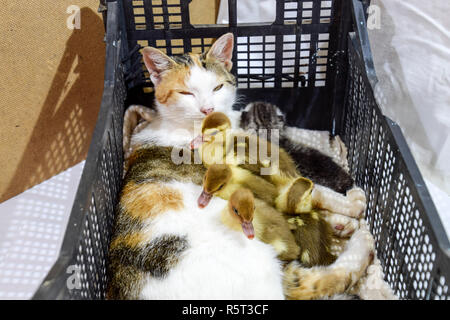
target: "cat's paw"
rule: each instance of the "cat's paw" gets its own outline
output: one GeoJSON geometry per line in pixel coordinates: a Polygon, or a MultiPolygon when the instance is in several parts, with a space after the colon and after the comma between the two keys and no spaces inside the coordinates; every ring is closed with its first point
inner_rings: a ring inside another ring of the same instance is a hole
{"type": "Polygon", "coordinates": [[[366,202],[366,197],[365,193],[361,188],[357,187],[353,187],[353,188],[347,191],[346,193],[347,197],[351,200],[359,200],[363,202],[366,202]]]}
{"type": "Polygon", "coordinates": [[[334,237],[331,238],[330,253],[333,255],[337,257],[343,252],[349,239],[334,237]]]}
{"type": "Polygon", "coordinates": [[[347,248],[354,248],[354,249],[358,248],[364,251],[368,251],[373,252],[375,247],[375,242],[373,237],[371,233],[365,228],[363,228],[354,233],[350,240],[347,244],[347,248]]]}
{"type": "Polygon", "coordinates": [[[355,232],[347,243],[347,245],[343,253],[341,254],[339,263],[352,272],[357,272],[359,273],[365,271],[372,261],[373,261],[375,252],[375,244],[374,239],[370,232],[364,229],[360,229],[355,232]]]}
{"type": "Polygon", "coordinates": [[[364,213],[366,208],[366,203],[359,200],[353,200],[352,203],[351,207],[349,211],[350,215],[350,217],[359,219],[360,218],[364,217],[364,213]]]}
{"type": "Polygon", "coordinates": [[[364,192],[361,188],[355,187],[347,191],[346,195],[347,199],[351,202],[349,209],[349,213],[351,217],[356,218],[361,218],[363,215],[366,208],[366,197],[364,192]]]}
{"type": "Polygon", "coordinates": [[[347,238],[351,236],[359,227],[359,221],[355,219],[343,215],[337,214],[331,214],[326,217],[326,221],[329,223],[333,230],[333,234],[341,238],[347,238]]]}

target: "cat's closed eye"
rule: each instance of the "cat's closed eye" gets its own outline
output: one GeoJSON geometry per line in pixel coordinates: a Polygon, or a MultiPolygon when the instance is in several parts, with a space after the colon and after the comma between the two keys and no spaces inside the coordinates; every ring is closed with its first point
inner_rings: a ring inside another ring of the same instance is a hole
{"type": "Polygon", "coordinates": [[[191,92],[187,91],[178,91],[179,94],[186,95],[190,95],[194,96],[195,95],[191,92]]]}
{"type": "Polygon", "coordinates": [[[212,90],[215,92],[220,90],[223,86],[223,84],[221,84],[217,86],[212,90]]]}

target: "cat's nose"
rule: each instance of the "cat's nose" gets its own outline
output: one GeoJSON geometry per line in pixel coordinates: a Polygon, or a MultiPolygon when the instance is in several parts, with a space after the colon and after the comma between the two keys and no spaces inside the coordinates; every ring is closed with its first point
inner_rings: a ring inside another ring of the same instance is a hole
{"type": "Polygon", "coordinates": [[[199,110],[206,115],[208,115],[214,111],[214,108],[205,108],[203,107],[199,110]]]}

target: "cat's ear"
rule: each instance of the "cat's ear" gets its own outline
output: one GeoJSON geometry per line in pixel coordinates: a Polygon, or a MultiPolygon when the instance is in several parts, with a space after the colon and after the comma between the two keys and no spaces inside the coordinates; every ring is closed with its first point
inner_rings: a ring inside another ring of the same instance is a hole
{"type": "Polygon", "coordinates": [[[155,48],[151,47],[145,47],[142,52],[143,59],[146,67],[149,72],[151,80],[156,88],[159,83],[163,72],[173,67],[176,63],[169,57],[161,51],[155,48]]]}
{"type": "Polygon", "coordinates": [[[215,58],[224,64],[227,70],[230,71],[232,67],[232,60],[231,62],[232,57],[234,42],[234,37],[232,33],[226,33],[216,40],[208,52],[207,57],[215,58]]]}

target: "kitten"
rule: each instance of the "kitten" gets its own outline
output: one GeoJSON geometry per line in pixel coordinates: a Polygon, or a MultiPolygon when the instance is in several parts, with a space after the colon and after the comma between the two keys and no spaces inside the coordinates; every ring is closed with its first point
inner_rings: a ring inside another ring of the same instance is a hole
{"type": "MultiPolygon", "coordinates": [[[[254,130],[264,129],[269,128],[270,130],[279,129],[279,140],[280,146],[287,150],[294,159],[301,174],[311,180],[315,183],[312,194],[314,206],[335,213],[354,218],[360,218],[366,207],[366,199],[364,191],[358,187],[354,186],[354,182],[350,175],[330,157],[322,153],[317,150],[297,142],[290,138],[287,132],[293,128],[285,127],[282,114],[277,107],[268,103],[259,102],[249,104],[244,110],[242,115],[241,126],[254,130]]],[[[340,229],[346,226],[338,226],[340,229]]]]}
{"type": "Polygon", "coordinates": [[[258,131],[258,129],[267,129],[269,140],[271,130],[279,130],[279,139],[280,146],[286,150],[295,160],[298,168],[302,175],[308,178],[317,184],[330,188],[335,191],[344,194],[353,187],[354,181],[351,176],[328,156],[313,148],[293,142],[285,132],[285,120],[284,116],[276,106],[269,103],[261,102],[256,102],[248,105],[242,113],[240,125],[244,129],[258,131]]]}

